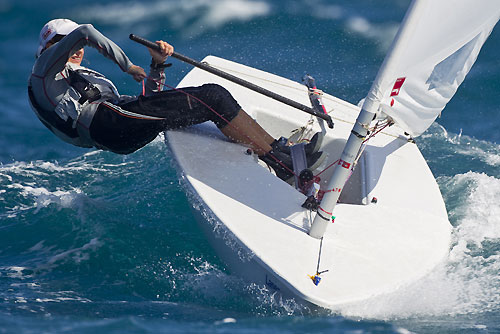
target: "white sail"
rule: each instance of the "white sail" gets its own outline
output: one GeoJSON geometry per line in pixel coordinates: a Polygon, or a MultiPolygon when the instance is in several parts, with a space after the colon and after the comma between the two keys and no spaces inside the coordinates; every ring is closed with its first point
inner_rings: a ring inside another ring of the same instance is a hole
{"type": "Polygon", "coordinates": [[[482,46],[500,17],[500,0],[413,0],[392,46],[365,101],[363,108],[371,112],[381,111],[389,116],[412,136],[418,136],[430,126],[453,96],[474,63],[482,46]]]}

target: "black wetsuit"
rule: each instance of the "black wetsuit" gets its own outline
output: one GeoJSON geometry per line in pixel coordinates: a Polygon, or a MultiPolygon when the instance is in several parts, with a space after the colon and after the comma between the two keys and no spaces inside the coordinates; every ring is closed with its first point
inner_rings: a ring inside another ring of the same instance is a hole
{"type": "Polygon", "coordinates": [[[161,131],[180,128],[211,120],[221,129],[235,117],[241,108],[227,90],[220,86],[213,84],[166,91],[162,87],[165,78],[162,66],[152,66],[146,83],[144,96],[130,96],[120,95],[112,82],[99,73],[86,68],[67,63],[67,59],[76,51],[85,46],[93,47],[106,57],[114,61],[125,72],[133,65],[123,51],[114,43],[99,32],[91,25],[82,25],[41,54],[34,66],[29,82],[30,101],[36,114],[45,125],[60,138],[72,144],[83,147],[94,147],[122,154],[128,154],[142,147],[154,139],[161,131]],[[71,76],[71,72],[76,72],[101,92],[96,99],[85,99],[73,88],[71,76]]]}
{"type": "Polygon", "coordinates": [[[241,108],[228,91],[219,85],[211,84],[206,84],[200,87],[192,87],[184,88],[180,91],[173,90],[158,92],[148,96],[140,96],[136,99],[125,103],[115,105],[108,103],[103,103],[99,106],[90,126],[90,137],[113,152],[125,154],[133,152],[153,140],[161,131],[181,128],[211,120],[220,128],[225,127],[236,115],[241,108]],[[157,119],[144,118],[152,116],[157,119]]]}

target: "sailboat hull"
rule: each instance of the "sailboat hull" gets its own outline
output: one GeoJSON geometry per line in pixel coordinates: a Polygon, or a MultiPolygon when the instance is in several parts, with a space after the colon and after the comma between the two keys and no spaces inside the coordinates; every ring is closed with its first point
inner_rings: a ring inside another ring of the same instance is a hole
{"type": "MultiPolygon", "coordinates": [[[[346,185],[334,213],[336,219],[328,228],[323,240],[320,271],[328,270],[316,286],[309,276],[316,274],[320,241],[307,235],[315,214],[301,208],[306,197],[275,176],[266,168],[259,164],[254,156],[246,154],[247,148],[228,141],[212,123],[204,123],[184,130],[167,132],[165,138],[174,155],[191,194],[191,199],[201,215],[200,224],[217,252],[231,271],[252,282],[265,285],[270,289],[327,308],[336,308],[343,304],[364,300],[392,292],[425,276],[448,254],[451,230],[444,204],[436,181],[416,145],[409,141],[397,127],[392,127],[370,140],[356,169],[346,185]]],[[[293,131],[308,124],[311,116],[198,69],[193,69],[181,82],[178,87],[197,86],[207,83],[217,83],[228,89],[244,109],[275,137],[292,135],[293,131]]],[[[302,85],[274,75],[209,55],[203,61],[303,104],[308,104],[307,88],[302,85]]],[[[329,154],[326,162],[317,170],[316,174],[338,159],[360,108],[325,93],[322,100],[335,122],[335,129],[327,131],[322,149],[329,154]]],[[[324,186],[336,165],[320,174],[324,186]]],[[[311,131],[321,131],[316,122],[311,131]]]]}

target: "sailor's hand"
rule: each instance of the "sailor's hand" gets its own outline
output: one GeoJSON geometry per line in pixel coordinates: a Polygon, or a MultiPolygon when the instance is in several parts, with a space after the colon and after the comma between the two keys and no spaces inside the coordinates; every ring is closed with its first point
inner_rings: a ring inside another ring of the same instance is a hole
{"type": "Polygon", "coordinates": [[[128,69],[127,73],[131,75],[134,79],[135,81],[140,82],[148,77],[147,76],[147,75],[143,68],[135,65],[133,65],[128,69]]]}
{"type": "Polygon", "coordinates": [[[159,45],[161,51],[160,52],[149,48],[148,49],[152,57],[155,64],[163,64],[166,60],[167,58],[173,54],[174,50],[173,46],[161,40],[160,41],[156,41],[156,44],[159,45]]]}

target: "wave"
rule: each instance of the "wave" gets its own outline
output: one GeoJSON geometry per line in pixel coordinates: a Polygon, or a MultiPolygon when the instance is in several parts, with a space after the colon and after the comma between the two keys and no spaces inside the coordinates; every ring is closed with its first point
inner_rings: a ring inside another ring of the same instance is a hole
{"type": "Polygon", "coordinates": [[[444,127],[435,122],[424,134],[416,139],[418,147],[422,152],[435,176],[438,177],[444,176],[451,177],[457,175],[464,174],[470,171],[479,173],[483,173],[500,179],[500,171],[498,167],[500,164],[500,145],[494,142],[474,138],[474,137],[463,135],[461,131],[457,134],[448,132],[444,127]]]}
{"type": "Polygon", "coordinates": [[[115,301],[124,299],[129,302],[136,300],[180,302],[207,305],[219,309],[232,309],[236,304],[240,311],[260,314],[293,312],[295,302],[287,301],[270,294],[266,287],[245,283],[237,277],[227,274],[196,225],[186,198],[160,136],[156,141],[132,155],[123,157],[100,151],[93,151],[65,162],[36,161],[31,163],[19,162],[0,166],[0,202],[5,211],[1,212],[0,257],[0,277],[8,278],[7,287],[1,289],[0,298],[25,310],[42,313],[50,307],[46,303],[69,301],[78,304],[94,304],[99,300],[115,301]]]}
{"type": "MultiPolygon", "coordinates": [[[[32,295],[35,288],[48,280],[75,280],[65,291],[74,291],[74,298],[94,299],[111,292],[119,296],[125,288],[126,294],[152,300],[178,302],[194,301],[224,309],[237,307],[240,311],[268,315],[301,314],[310,312],[291,300],[285,300],[267,290],[265,286],[245,283],[225,271],[196,225],[185,190],[171,161],[171,152],[164,146],[161,135],[157,140],[130,156],[119,156],[100,151],[92,151],[74,159],[58,162],[47,161],[19,162],[0,166],[0,202],[5,211],[0,213],[3,222],[1,242],[18,250],[12,254],[0,253],[10,263],[0,269],[0,275],[20,280],[11,284],[34,284],[29,295],[14,295],[29,300],[46,298],[42,292],[32,295]]],[[[454,229],[450,255],[446,262],[421,281],[394,294],[362,305],[352,305],[342,310],[342,314],[378,318],[398,318],[420,315],[467,314],[500,307],[496,300],[500,287],[497,273],[500,268],[500,212],[496,200],[500,195],[500,176],[473,171],[458,173],[450,172],[451,160],[446,158],[445,171],[438,178],[454,229]]],[[[443,152],[453,152],[456,158],[470,161],[470,154],[476,154],[480,169],[490,165],[492,172],[498,169],[493,158],[497,145],[458,135],[449,134],[436,124],[420,142],[433,168],[440,163],[443,152]],[[483,152],[491,152],[491,157],[482,159],[477,147],[481,147],[483,152]]]]}
{"type": "Polygon", "coordinates": [[[437,124],[437,125],[442,131],[441,135],[455,150],[456,154],[469,157],[473,159],[478,159],[488,165],[494,167],[500,166],[500,145],[487,141],[478,139],[468,136],[462,135],[462,130],[457,134],[449,134],[447,130],[441,125],[437,124]]]}
{"type": "Polygon", "coordinates": [[[378,23],[365,16],[359,14],[360,9],[353,10],[341,5],[324,3],[320,1],[282,1],[276,3],[265,0],[205,0],[179,1],[169,0],[171,1],[154,1],[147,3],[132,1],[125,3],[115,3],[92,5],[70,11],[70,15],[78,22],[89,22],[120,27],[129,27],[133,25],[138,33],[145,34],[157,30],[158,25],[163,27],[168,26],[170,30],[177,32],[185,38],[193,38],[211,30],[216,30],[230,23],[247,22],[255,19],[268,18],[278,15],[306,16],[314,20],[323,20],[339,22],[345,31],[376,43],[380,52],[385,53],[396,33],[400,22],[384,23],[378,23]]]}
{"type": "Polygon", "coordinates": [[[378,44],[379,48],[379,52],[384,54],[389,48],[399,28],[399,24],[397,23],[379,25],[381,24],[375,24],[371,22],[367,19],[363,17],[359,16],[352,16],[347,19],[345,23],[347,29],[352,32],[361,36],[369,40],[373,40],[378,44]]]}
{"type": "MultiPolygon", "coordinates": [[[[80,176],[103,172],[105,169],[85,161],[78,162],[74,161],[61,166],[58,162],[41,161],[36,161],[32,162],[17,162],[10,164],[4,165],[0,167],[0,200],[3,204],[5,211],[0,213],[0,217],[5,218],[14,218],[24,212],[34,209],[33,214],[38,213],[41,208],[47,207],[53,204],[59,209],[66,208],[70,208],[78,210],[87,197],[80,187],[69,184],[65,181],[80,176]]],[[[91,154],[82,157],[90,156],[91,154]]]]}
{"type": "Polygon", "coordinates": [[[321,21],[325,20],[335,22],[341,25],[347,33],[357,35],[364,39],[374,42],[378,45],[378,51],[385,54],[397,32],[399,26],[399,22],[387,22],[379,23],[375,21],[375,18],[371,18],[369,14],[360,14],[367,10],[362,7],[354,9],[349,8],[350,4],[338,5],[340,4],[332,4],[318,1],[303,1],[300,5],[296,4],[289,7],[289,12],[292,14],[310,15],[311,18],[321,21]]]}
{"type": "Polygon", "coordinates": [[[171,1],[155,1],[148,3],[134,1],[126,3],[117,3],[93,5],[82,10],[75,10],[73,14],[78,21],[92,22],[116,26],[129,26],[141,23],[147,24],[156,21],[170,24],[175,31],[182,30],[182,35],[192,37],[201,34],[205,31],[216,29],[229,22],[245,22],[258,17],[268,16],[272,8],[266,1],[258,0],[202,0],[180,1],[169,0],[171,1]],[[82,12],[86,14],[78,14],[82,12]]]}

